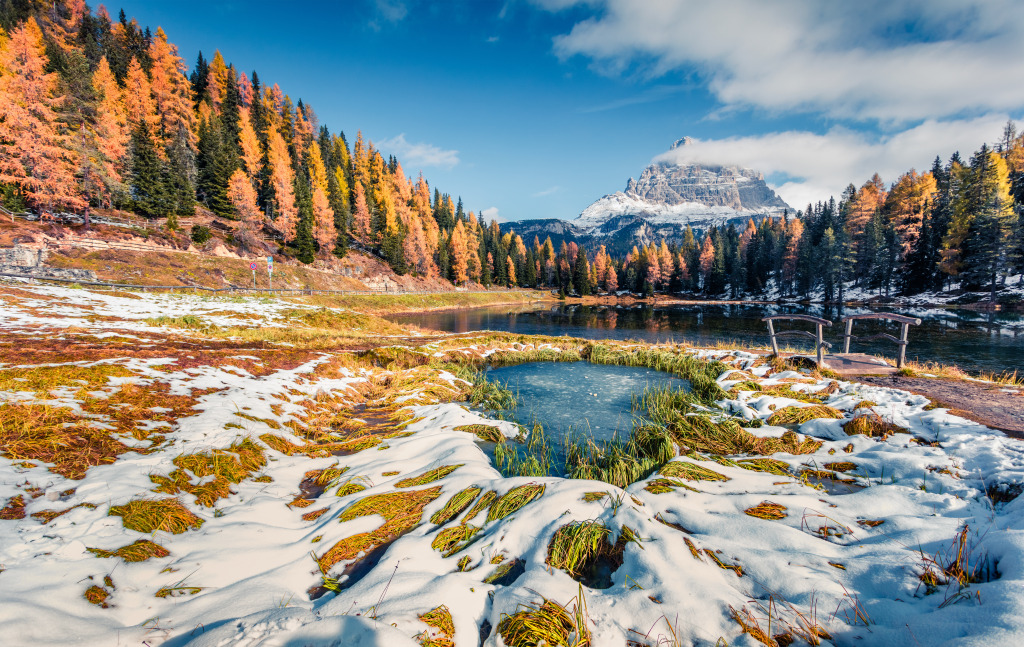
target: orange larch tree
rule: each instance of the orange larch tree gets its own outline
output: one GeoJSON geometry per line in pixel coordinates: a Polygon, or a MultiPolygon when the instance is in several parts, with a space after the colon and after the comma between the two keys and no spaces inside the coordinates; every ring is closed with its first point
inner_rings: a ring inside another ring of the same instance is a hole
{"type": "Polygon", "coordinates": [[[125,81],[124,96],[126,113],[133,129],[141,120],[145,120],[151,132],[159,127],[159,117],[156,112],[156,106],[152,98],[151,85],[149,79],[138,60],[134,56],[129,64],[125,81]]]}
{"type": "Polygon", "coordinates": [[[157,128],[153,131],[161,149],[180,132],[187,132],[189,136],[189,144],[194,146],[197,140],[195,135],[196,119],[193,107],[192,88],[185,74],[187,67],[183,59],[178,54],[177,47],[169,42],[162,29],[158,28],[149,48],[149,55],[152,61],[150,87],[158,117],[157,128]]]}
{"type": "Polygon", "coordinates": [[[293,187],[294,175],[287,145],[280,133],[275,129],[269,129],[268,134],[268,159],[271,170],[271,185],[274,191],[276,210],[274,225],[284,236],[285,242],[295,239],[298,215],[293,187]]]}
{"type": "Polygon", "coordinates": [[[230,177],[227,193],[230,201],[240,221],[235,237],[251,250],[261,247],[258,236],[263,226],[264,217],[257,204],[257,194],[245,172],[237,168],[230,177]]]}
{"type": "Polygon", "coordinates": [[[239,113],[239,142],[242,154],[242,161],[251,181],[255,185],[263,166],[263,158],[259,140],[252,125],[249,108],[240,108],[239,113]]]}
{"type": "Polygon", "coordinates": [[[468,278],[468,261],[467,257],[468,253],[466,242],[465,230],[461,220],[456,223],[452,233],[450,243],[450,249],[451,267],[454,281],[456,285],[465,283],[468,278]]]}
{"type": "Polygon", "coordinates": [[[34,19],[29,19],[11,34],[9,39],[0,45],[0,122],[0,181],[18,185],[30,203],[37,208],[51,209],[60,207],[75,208],[84,206],[84,201],[79,197],[74,176],[75,165],[74,156],[67,146],[66,137],[59,132],[57,110],[62,100],[56,96],[57,73],[46,73],[47,59],[41,30],[34,19]]]}
{"type": "Polygon", "coordinates": [[[313,218],[313,235],[321,250],[330,252],[335,249],[337,242],[337,233],[334,221],[334,212],[330,205],[328,195],[328,182],[326,170],[323,162],[319,144],[314,139],[308,146],[308,163],[310,178],[310,185],[312,192],[313,218]]]}
{"type": "Polygon", "coordinates": [[[353,214],[353,221],[352,230],[354,238],[365,245],[369,242],[370,234],[370,215],[365,196],[365,191],[362,183],[357,182],[355,186],[355,210],[353,214]]]}

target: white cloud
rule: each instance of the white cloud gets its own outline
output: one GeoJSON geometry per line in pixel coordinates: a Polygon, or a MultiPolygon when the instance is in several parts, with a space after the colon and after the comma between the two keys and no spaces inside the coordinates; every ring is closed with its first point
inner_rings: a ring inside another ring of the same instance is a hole
{"type": "Polygon", "coordinates": [[[376,0],[377,9],[381,16],[390,22],[398,22],[405,18],[408,13],[408,7],[400,0],[376,0]]]}
{"type": "Polygon", "coordinates": [[[806,0],[717,0],[599,0],[534,0],[534,4],[553,11],[576,5],[596,5],[592,16],[575,24],[570,32],[555,38],[554,48],[563,58],[582,54],[607,73],[639,72],[653,78],[673,72],[696,74],[725,106],[765,108],[771,111],[807,110],[838,118],[875,119],[891,123],[1016,111],[1024,104],[1024,2],[1011,0],[859,0],[855,2],[817,2],[806,0]]]}
{"type": "Polygon", "coordinates": [[[499,211],[497,207],[492,206],[482,210],[480,214],[484,219],[489,220],[500,220],[499,211]]]}
{"type": "Polygon", "coordinates": [[[499,42],[500,38],[499,36],[491,36],[486,39],[487,44],[488,43],[492,43],[491,44],[499,42]]]}
{"type": "Polygon", "coordinates": [[[404,132],[397,136],[379,141],[374,144],[381,150],[395,155],[406,168],[436,167],[451,169],[459,163],[458,150],[446,150],[428,143],[411,143],[406,140],[404,132]]]}
{"type": "Polygon", "coordinates": [[[1004,114],[991,114],[979,118],[944,121],[930,120],[899,133],[878,137],[838,127],[823,134],[793,131],[694,142],[657,156],[654,162],[734,164],[759,170],[768,175],[787,177],[775,190],[794,208],[801,209],[808,203],[839,196],[849,183],[859,186],[877,172],[887,184],[911,168],[927,171],[937,154],[945,161],[956,150],[966,159],[983,143],[997,141],[1008,117],[1004,114]]]}
{"type": "Polygon", "coordinates": [[[562,187],[556,185],[535,193],[531,195],[531,197],[538,198],[547,196],[555,193],[559,191],[562,187]]]}

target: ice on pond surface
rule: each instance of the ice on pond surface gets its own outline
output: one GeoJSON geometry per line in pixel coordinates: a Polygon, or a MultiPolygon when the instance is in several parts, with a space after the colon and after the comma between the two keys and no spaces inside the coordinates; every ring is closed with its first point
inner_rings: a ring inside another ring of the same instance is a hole
{"type": "Polygon", "coordinates": [[[688,382],[664,372],[644,368],[610,365],[600,365],[582,361],[578,362],[536,362],[487,370],[488,380],[506,385],[516,396],[519,404],[515,416],[516,420],[527,427],[535,421],[542,424],[550,439],[558,444],[571,431],[591,435],[597,440],[611,440],[617,431],[621,437],[626,437],[631,429],[631,394],[641,393],[645,387],[670,385],[679,388],[686,388],[688,382]]]}

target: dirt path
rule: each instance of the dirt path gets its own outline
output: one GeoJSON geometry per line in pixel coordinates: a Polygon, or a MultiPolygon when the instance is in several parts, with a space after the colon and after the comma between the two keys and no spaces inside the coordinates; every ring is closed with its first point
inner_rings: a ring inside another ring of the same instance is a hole
{"type": "Polygon", "coordinates": [[[1014,437],[1024,439],[1024,388],[1014,389],[993,385],[951,380],[894,376],[865,376],[850,378],[856,381],[877,386],[891,387],[922,395],[949,409],[955,415],[1001,430],[1014,437]]]}

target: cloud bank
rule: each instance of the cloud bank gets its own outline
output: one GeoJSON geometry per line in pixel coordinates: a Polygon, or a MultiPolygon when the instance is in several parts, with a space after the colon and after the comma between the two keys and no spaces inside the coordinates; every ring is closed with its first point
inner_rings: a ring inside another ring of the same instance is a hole
{"type": "Polygon", "coordinates": [[[719,101],[728,106],[762,108],[775,111],[808,110],[833,117],[897,122],[1017,110],[1024,102],[1024,44],[1024,3],[1014,0],[861,0],[854,2],[821,2],[809,0],[720,0],[712,3],[705,0],[612,0],[576,2],[569,0],[536,0],[544,8],[555,11],[576,4],[593,6],[593,16],[576,23],[569,33],[554,38],[554,51],[564,58],[582,54],[607,73],[637,71],[653,78],[675,71],[696,72],[719,101]]]}
{"type": "Polygon", "coordinates": [[[757,169],[769,176],[775,175],[787,178],[775,188],[781,197],[794,208],[801,209],[809,203],[839,196],[848,184],[861,185],[876,172],[889,184],[911,168],[926,171],[937,154],[945,161],[956,150],[966,159],[983,143],[997,140],[1007,119],[1006,115],[990,115],[973,119],[943,121],[929,120],[915,127],[890,135],[879,137],[844,128],[834,128],[823,134],[798,131],[789,131],[753,136],[700,141],[669,151],[655,158],[654,162],[731,164],[757,169]]]}

